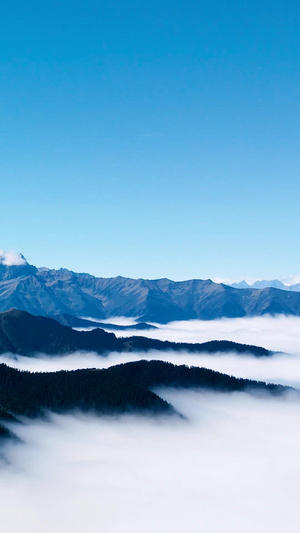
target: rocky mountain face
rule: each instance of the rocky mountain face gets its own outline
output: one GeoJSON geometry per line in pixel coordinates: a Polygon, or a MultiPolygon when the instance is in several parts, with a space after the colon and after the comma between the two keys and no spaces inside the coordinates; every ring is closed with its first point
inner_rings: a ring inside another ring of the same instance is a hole
{"type": "Polygon", "coordinates": [[[239,289],[207,280],[192,280],[175,282],[168,279],[148,280],[119,277],[111,278],[98,278],[88,274],[75,273],[66,269],[52,270],[43,268],[39,270],[25,261],[19,265],[9,265],[0,264],[0,312],[14,308],[26,311],[35,315],[53,316],[69,314],[79,317],[90,317],[101,320],[117,316],[136,317],[141,321],[146,321],[164,323],[176,320],[200,319],[209,320],[224,317],[258,316],[266,314],[283,314],[300,316],[300,293],[270,287],[263,289],[239,289]]]}

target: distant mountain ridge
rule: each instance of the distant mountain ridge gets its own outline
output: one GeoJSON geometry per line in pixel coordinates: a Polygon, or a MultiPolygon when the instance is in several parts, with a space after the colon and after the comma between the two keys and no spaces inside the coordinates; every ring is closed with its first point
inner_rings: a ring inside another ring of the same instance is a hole
{"type": "Polygon", "coordinates": [[[197,319],[208,320],[225,317],[260,316],[266,314],[282,314],[300,316],[300,293],[272,288],[259,289],[255,288],[240,289],[222,284],[215,283],[210,280],[192,280],[177,282],[167,279],[150,280],[125,278],[120,276],[113,278],[98,278],[89,274],[72,272],[66,269],[53,270],[29,265],[22,255],[22,263],[13,265],[0,264],[0,312],[14,308],[26,311],[35,315],[53,316],[60,315],[72,315],[78,317],[89,317],[100,320],[118,316],[135,317],[142,322],[151,322],[166,323],[170,321],[197,319]]]}
{"type": "Polygon", "coordinates": [[[244,280],[234,283],[230,284],[230,286],[235,288],[242,289],[250,289],[248,288],[262,289],[271,287],[287,291],[300,292],[300,283],[290,285],[286,285],[281,281],[276,279],[274,280],[256,280],[253,284],[249,284],[244,280]]]}

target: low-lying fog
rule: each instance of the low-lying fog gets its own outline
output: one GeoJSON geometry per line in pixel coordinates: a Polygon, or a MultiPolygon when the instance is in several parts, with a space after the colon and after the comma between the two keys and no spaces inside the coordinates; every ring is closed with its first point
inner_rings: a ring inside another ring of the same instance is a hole
{"type": "MultiPolygon", "coordinates": [[[[271,350],[294,352],[300,352],[300,317],[290,317],[278,315],[274,317],[269,316],[257,317],[236,318],[232,319],[226,318],[209,321],[194,320],[188,321],[178,321],[163,325],[152,323],[158,329],[142,330],[114,330],[116,336],[127,337],[133,335],[146,336],[150,338],[178,342],[188,342],[199,343],[214,340],[229,340],[241,343],[259,345],[271,350]]],[[[120,318],[115,321],[118,325],[128,325],[135,323],[134,319],[120,318]]]]}
{"type": "Polygon", "coordinates": [[[99,533],[144,532],[183,533],[266,532],[299,533],[299,506],[300,480],[299,456],[300,438],[299,428],[300,404],[293,398],[255,398],[242,393],[228,394],[216,394],[185,391],[164,390],[159,393],[189,417],[189,421],[174,418],[150,419],[141,417],[125,416],[118,419],[104,419],[80,415],[53,416],[51,422],[36,421],[16,428],[17,434],[24,440],[23,444],[5,445],[0,480],[1,520],[6,533],[32,532],[99,533]]]}
{"type": "Polygon", "coordinates": [[[247,378],[282,384],[300,388],[300,356],[293,354],[279,354],[271,357],[257,358],[250,355],[230,353],[222,354],[192,354],[188,352],[166,352],[152,351],[144,353],[112,353],[106,357],[102,357],[94,353],[77,353],[62,357],[46,357],[42,355],[37,358],[20,357],[13,359],[9,356],[1,356],[0,361],[10,366],[24,370],[39,371],[74,370],[80,368],[107,368],[114,365],[129,362],[154,359],[171,362],[178,365],[183,364],[208,368],[239,377],[247,378]]]}
{"type": "MultiPolygon", "coordinates": [[[[127,416],[111,419],[79,414],[52,416],[50,421],[33,421],[12,427],[23,442],[5,444],[2,450],[0,485],[1,513],[3,527],[7,533],[54,533],[107,533],[141,532],[186,533],[262,532],[298,533],[300,516],[299,506],[300,478],[299,456],[300,448],[300,401],[293,393],[280,398],[251,396],[244,393],[227,394],[164,389],[158,393],[174,405],[188,420],[169,417],[154,418],[127,416]]],[[[49,370],[94,367],[101,368],[128,361],[155,358],[181,364],[204,366],[239,376],[291,384],[300,386],[300,318],[262,318],[179,323],[180,329],[173,323],[156,330],[139,333],[177,341],[200,342],[213,339],[227,339],[289,352],[268,358],[229,354],[192,354],[184,353],[112,354],[105,358],[92,354],[77,353],[66,357],[17,358],[1,357],[1,361],[20,368],[35,370],[49,370]]]]}
{"type": "MultiPolygon", "coordinates": [[[[146,353],[112,353],[106,358],[93,353],[77,353],[62,357],[47,357],[42,355],[37,358],[1,356],[0,361],[17,368],[35,371],[52,371],[64,369],[71,370],[78,368],[104,368],[124,362],[135,361],[142,359],[156,359],[173,362],[175,364],[184,364],[196,366],[202,366],[240,377],[263,380],[300,387],[300,318],[288,317],[261,317],[257,318],[227,319],[212,321],[197,321],[173,323],[158,327],[161,329],[137,332],[142,335],[181,342],[203,342],[215,339],[224,339],[262,346],[272,350],[287,352],[277,354],[271,357],[256,358],[250,355],[230,353],[222,354],[193,354],[186,352],[179,353],[154,351],[146,353]]],[[[118,323],[123,321],[119,318],[118,323]]]]}

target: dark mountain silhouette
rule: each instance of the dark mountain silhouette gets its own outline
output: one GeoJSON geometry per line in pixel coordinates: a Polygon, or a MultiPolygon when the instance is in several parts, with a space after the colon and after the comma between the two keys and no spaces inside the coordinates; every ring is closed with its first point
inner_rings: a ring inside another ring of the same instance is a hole
{"type": "Polygon", "coordinates": [[[40,316],[35,316],[23,311],[11,310],[0,314],[0,353],[9,353],[33,356],[37,353],[43,353],[51,355],[71,353],[77,351],[91,351],[104,355],[111,351],[122,352],[157,350],[162,351],[170,350],[179,351],[188,350],[196,353],[207,352],[224,352],[233,351],[239,353],[250,353],[256,356],[269,356],[274,353],[260,347],[241,344],[229,341],[212,341],[199,344],[163,341],[137,336],[125,338],[118,338],[113,334],[98,328],[88,331],[77,331],[68,326],[64,326],[53,319],[40,316]]]}
{"type": "Polygon", "coordinates": [[[287,390],[287,387],[244,379],[240,379],[204,368],[188,367],[183,365],[179,366],[160,361],[140,361],[115,366],[108,369],[98,370],[92,369],[43,373],[33,373],[16,370],[1,363],[0,371],[1,408],[0,413],[0,434],[5,437],[9,435],[6,428],[7,422],[12,421],[21,416],[37,416],[48,410],[59,412],[65,412],[76,409],[101,413],[108,415],[129,412],[134,412],[158,414],[171,414],[175,412],[172,406],[150,389],[157,387],[200,388],[226,392],[239,391],[258,391],[279,394],[287,390]]]}
{"type": "Polygon", "coordinates": [[[98,278],[88,274],[79,274],[65,269],[53,270],[44,268],[38,269],[24,261],[23,265],[10,266],[0,265],[0,312],[15,308],[37,315],[51,316],[68,314],[80,317],[91,317],[99,320],[117,316],[136,317],[142,322],[154,322],[165,323],[174,320],[202,319],[207,320],[226,317],[260,316],[266,314],[282,314],[300,316],[300,293],[270,287],[262,289],[251,288],[239,289],[222,284],[214,283],[210,280],[192,280],[177,282],[166,279],[150,280],[119,277],[113,278],[98,278]]]}

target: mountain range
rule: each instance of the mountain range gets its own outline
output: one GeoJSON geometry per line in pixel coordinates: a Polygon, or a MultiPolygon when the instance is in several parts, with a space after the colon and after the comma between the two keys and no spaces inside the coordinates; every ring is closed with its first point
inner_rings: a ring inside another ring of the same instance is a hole
{"type": "Polygon", "coordinates": [[[58,270],[43,268],[37,268],[22,258],[21,264],[0,264],[0,312],[13,308],[26,311],[32,314],[45,316],[70,315],[77,317],[88,317],[100,320],[112,318],[118,316],[135,317],[142,322],[166,323],[170,321],[196,319],[208,320],[225,317],[260,316],[266,314],[282,314],[300,316],[300,293],[269,287],[261,289],[253,288],[240,289],[208,280],[192,280],[176,282],[165,278],[156,280],[134,279],[119,276],[114,278],[101,278],[85,273],[76,273],[63,268],[58,270]]]}

